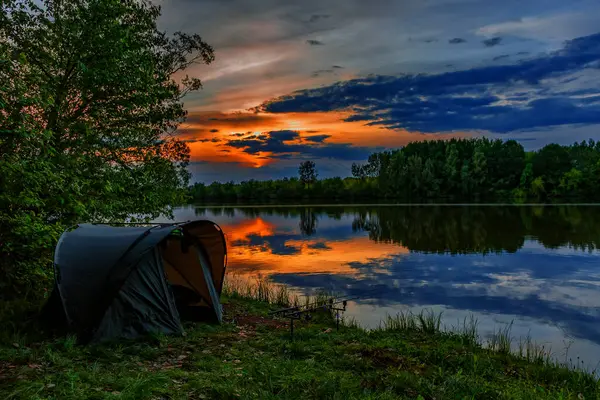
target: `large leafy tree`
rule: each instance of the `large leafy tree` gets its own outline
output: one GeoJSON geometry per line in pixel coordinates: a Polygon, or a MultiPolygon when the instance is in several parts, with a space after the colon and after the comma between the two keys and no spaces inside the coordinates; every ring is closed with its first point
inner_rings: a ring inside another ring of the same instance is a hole
{"type": "Polygon", "coordinates": [[[199,79],[181,76],[185,69],[195,63],[211,63],[214,50],[197,35],[177,33],[170,38],[155,25],[161,9],[146,0],[1,0],[0,37],[0,282],[15,290],[30,286],[32,277],[49,270],[49,251],[64,226],[86,220],[120,220],[132,215],[145,219],[170,213],[172,205],[182,201],[189,178],[187,168],[189,148],[174,137],[175,129],[187,116],[181,99],[184,95],[201,87],[199,79]]]}

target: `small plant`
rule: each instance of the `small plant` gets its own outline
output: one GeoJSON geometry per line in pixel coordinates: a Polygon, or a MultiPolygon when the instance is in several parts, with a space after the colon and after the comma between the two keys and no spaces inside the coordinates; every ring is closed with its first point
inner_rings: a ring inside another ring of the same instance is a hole
{"type": "Polygon", "coordinates": [[[423,310],[419,313],[415,314],[410,311],[402,311],[393,316],[388,315],[382,322],[379,329],[386,331],[419,331],[431,334],[437,333],[441,331],[441,319],[442,313],[436,313],[432,310],[423,310]]]}
{"type": "Polygon", "coordinates": [[[477,369],[479,357],[475,354],[473,354],[473,370],[474,374],[477,374],[477,369]]]}
{"type": "Polygon", "coordinates": [[[398,313],[394,316],[387,315],[385,319],[382,322],[380,329],[386,331],[397,331],[416,330],[417,326],[415,316],[409,311],[405,312],[403,311],[398,313]]]}
{"type": "Polygon", "coordinates": [[[513,323],[512,321],[504,327],[499,328],[498,331],[493,334],[488,341],[489,348],[500,353],[507,354],[511,352],[511,347],[512,341],[511,332],[513,323]]]}
{"type": "Polygon", "coordinates": [[[478,326],[478,320],[472,315],[463,319],[462,325],[460,324],[455,330],[462,338],[464,343],[467,344],[475,345],[479,343],[478,326]]]}
{"type": "Polygon", "coordinates": [[[520,338],[518,346],[519,347],[518,352],[519,356],[524,358],[528,361],[533,363],[546,364],[551,363],[551,353],[550,348],[546,349],[545,345],[541,346],[533,342],[531,337],[529,334],[524,338],[520,338]]]}
{"type": "Polygon", "coordinates": [[[423,310],[418,315],[418,321],[420,326],[420,330],[424,332],[432,334],[440,331],[442,313],[435,314],[432,310],[423,310]]]}
{"type": "Polygon", "coordinates": [[[227,274],[224,284],[223,290],[223,294],[230,297],[235,297],[255,300],[283,307],[298,307],[311,304],[320,304],[324,305],[334,296],[326,291],[319,291],[313,296],[303,296],[302,300],[299,296],[291,291],[288,286],[276,284],[261,275],[253,279],[250,279],[237,274],[227,274]]]}

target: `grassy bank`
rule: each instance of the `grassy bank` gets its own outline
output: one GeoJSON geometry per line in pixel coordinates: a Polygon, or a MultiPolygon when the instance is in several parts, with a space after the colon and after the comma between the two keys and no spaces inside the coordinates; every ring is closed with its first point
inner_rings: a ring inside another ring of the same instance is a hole
{"type": "Polygon", "coordinates": [[[342,326],[338,333],[329,315],[318,315],[309,323],[299,323],[294,342],[290,340],[286,321],[271,318],[267,313],[275,307],[268,302],[281,304],[297,301],[285,289],[275,290],[267,285],[247,287],[232,285],[223,297],[226,321],[223,325],[188,324],[186,337],[154,336],[141,340],[86,347],[77,346],[71,337],[37,341],[35,336],[10,332],[12,342],[0,346],[0,396],[5,399],[230,399],[321,398],[344,399],[364,398],[375,399],[469,399],[492,398],[539,399],[599,399],[600,385],[591,375],[552,364],[542,352],[524,347],[523,357],[509,354],[500,334],[493,349],[482,348],[477,342],[473,324],[466,323],[459,333],[441,333],[438,318],[432,314],[411,315],[405,314],[390,318],[378,330],[367,332],[353,326],[342,326]]]}

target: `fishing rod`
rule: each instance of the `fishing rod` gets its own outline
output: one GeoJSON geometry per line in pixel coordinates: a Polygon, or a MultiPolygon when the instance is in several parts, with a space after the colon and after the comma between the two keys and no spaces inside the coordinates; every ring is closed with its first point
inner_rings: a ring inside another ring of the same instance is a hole
{"type": "Polygon", "coordinates": [[[311,303],[285,308],[280,309],[270,312],[269,315],[274,315],[289,312],[298,311],[303,308],[314,308],[315,306],[319,307],[334,300],[335,300],[333,304],[343,302],[344,300],[349,301],[367,297],[372,294],[380,291],[379,287],[365,292],[360,295],[350,297],[350,295],[342,295],[334,297],[324,300],[316,301],[311,303]]]}
{"type": "Polygon", "coordinates": [[[344,296],[339,296],[331,298],[325,300],[317,301],[311,303],[280,309],[270,312],[269,315],[273,315],[290,312],[299,311],[304,308],[306,309],[311,308],[319,308],[329,303],[330,305],[332,302],[335,304],[345,301],[355,300],[359,298],[359,296],[352,297],[344,296]],[[334,303],[333,300],[337,300],[334,303]]]}
{"type": "Polygon", "coordinates": [[[311,313],[309,312],[317,311],[320,309],[336,311],[345,311],[349,301],[358,299],[360,297],[353,297],[347,298],[341,300],[335,301],[333,299],[325,301],[319,304],[315,304],[311,307],[305,306],[301,306],[294,308],[283,310],[279,310],[273,314],[283,314],[282,316],[287,318],[294,317],[298,317],[302,314],[311,313]],[[342,304],[342,308],[334,307],[340,303],[342,304]]]}
{"type": "Polygon", "coordinates": [[[359,299],[376,291],[378,289],[375,289],[360,296],[339,296],[324,300],[298,306],[285,308],[273,311],[268,314],[275,315],[281,314],[282,317],[290,319],[290,337],[292,341],[294,338],[294,320],[301,320],[303,313],[305,321],[309,321],[313,318],[310,313],[321,309],[335,311],[336,323],[336,330],[339,331],[340,319],[340,312],[345,312],[349,301],[359,299]],[[341,303],[341,307],[335,306],[341,303]]]}

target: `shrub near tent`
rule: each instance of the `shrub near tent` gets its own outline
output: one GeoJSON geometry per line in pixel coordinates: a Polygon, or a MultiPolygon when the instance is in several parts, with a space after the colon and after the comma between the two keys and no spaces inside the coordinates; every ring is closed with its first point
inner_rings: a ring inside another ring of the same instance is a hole
{"type": "Polygon", "coordinates": [[[194,221],[180,224],[164,224],[149,226],[118,226],[95,224],[82,224],[63,233],[56,247],[54,263],[55,271],[55,287],[42,315],[48,321],[63,321],[64,328],[77,334],[81,342],[97,342],[123,337],[132,338],[151,332],[161,332],[167,334],[183,334],[181,319],[209,317],[221,321],[222,309],[219,299],[222,289],[226,263],[226,245],[223,233],[217,225],[209,221],[194,221]]]}

